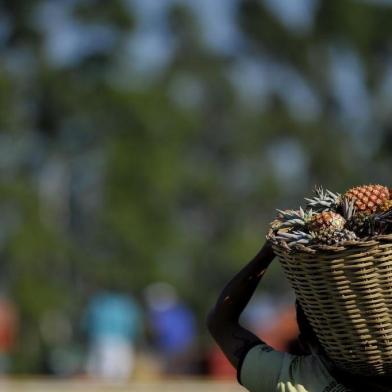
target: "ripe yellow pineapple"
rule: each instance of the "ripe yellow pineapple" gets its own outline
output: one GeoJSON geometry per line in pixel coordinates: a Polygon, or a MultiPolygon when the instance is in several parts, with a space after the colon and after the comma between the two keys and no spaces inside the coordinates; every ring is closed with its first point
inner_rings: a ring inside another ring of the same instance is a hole
{"type": "Polygon", "coordinates": [[[358,213],[371,214],[378,210],[388,201],[390,197],[390,193],[388,188],[384,186],[380,185],[364,185],[362,186],[358,186],[350,189],[343,195],[343,199],[347,199],[349,202],[353,201],[358,213]]]}
{"type": "Polygon", "coordinates": [[[341,215],[332,211],[323,211],[312,216],[307,225],[309,230],[316,232],[327,229],[331,228],[339,230],[343,229],[346,221],[341,215]]]}
{"type": "Polygon", "coordinates": [[[323,211],[312,216],[307,225],[307,227],[313,238],[313,243],[321,245],[338,245],[347,241],[351,241],[357,239],[354,233],[344,228],[346,223],[344,217],[337,213],[332,211],[323,211]]]}

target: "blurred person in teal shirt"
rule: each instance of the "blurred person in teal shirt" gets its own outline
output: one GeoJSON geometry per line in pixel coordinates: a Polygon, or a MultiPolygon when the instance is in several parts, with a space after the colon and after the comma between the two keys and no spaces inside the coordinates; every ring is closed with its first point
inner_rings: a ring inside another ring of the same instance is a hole
{"type": "Polygon", "coordinates": [[[127,380],[132,374],[135,362],[135,343],[141,331],[142,321],[142,315],[139,306],[133,298],[127,295],[111,292],[100,292],[91,299],[88,305],[84,320],[84,324],[89,340],[89,352],[87,360],[87,372],[90,376],[112,380],[123,381],[127,380]]]}

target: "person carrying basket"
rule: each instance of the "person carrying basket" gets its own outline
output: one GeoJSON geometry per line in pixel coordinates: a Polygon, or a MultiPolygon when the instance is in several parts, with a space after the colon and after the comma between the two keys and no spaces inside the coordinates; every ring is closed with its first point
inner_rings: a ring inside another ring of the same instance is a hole
{"type": "MultiPolygon", "coordinates": [[[[391,264],[389,257],[392,248],[390,234],[378,232],[371,238],[352,237],[345,241],[314,246],[315,242],[306,245],[310,256],[305,252],[304,242],[300,241],[296,250],[304,265],[313,276],[307,279],[317,278],[317,271],[309,268],[317,268],[317,261],[315,255],[321,254],[324,263],[329,263],[327,268],[321,267],[320,274],[324,274],[323,268],[330,274],[337,283],[337,294],[331,288],[329,295],[327,290],[332,286],[328,281],[324,288],[321,282],[320,293],[314,292],[315,299],[306,297],[309,290],[301,290],[301,267],[297,264],[286,265],[297,262],[293,249],[288,249],[293,243],[291,233],[298,233],[298,226],[287,229],[287,224],[282,232],[291,234],[280,238],[275,221],[274,233],[267,236],[268,240],[254,258],[234,276],[221,293],[213,309],[208,313],[207,324],[209,331],[231,364],[237,369],[238,382],[251,392],[267,391],[296,392],[392,391],[392,375],[389,371],[388,353],[392,343],[388,338],[388,332],[392,324],[388,314],[378,325],[372,320],[373,313],[383,315],[384,307],[390,303],[383,296],[387,296],[391,281],[388,284],[372,280],[374,275],[391,264]],[[239,319],[275,255],[279,257],[285,271],[297,295],[297,320],[300,332],[299,338],[301,351],[299,355],[276,351],[250,331],[241,326],[239,319]],[[350,337],[338,343],[339,336],[332,339],[324,338],[322,328],[328,330],[333,324],[330,319],[346,319],[353,324],[352,335],[359,333],[360,337],[366,336],[362,330],[356,327],[357,320],[362,320],[369,334],[368,341],[377,346],[378,356],[372,355],[372,347],[358,343],[358,347],[350,347],[350,337]],[[312,301],[324,301],[325,310],[329,305],[329,298],[348,299],[345,303],[335,305],[339,312],[343,309],[341,314],[333,315],[322,315],[319,308],[314,310],[317,317],[312,317],[312,301]],[[342,274],[344,274],[344,283],[353,286],[351,294],[341,290],[342,274]],[[358,309],[350,310],[352,296],[356,297],[358,309]],[[340,354],[340,346],[347,347],[347,353],[340,354]],[[275,239],[289,239],[284,245],[275,239]],[[369,285],[364,290],[361,278],[369,285]],[[364,319],[351,318],[358,313],[364,319]],[[339,354],[334,353],[335,346],[339,354]]],[[[376,210],[368,216],[372,219],[378,214],[376,210]]],[[[314,232],[310,230],[309,235],[314,236],[314,232]]],[[[308,284],[305,278],[302,284],[308,284]]]]}

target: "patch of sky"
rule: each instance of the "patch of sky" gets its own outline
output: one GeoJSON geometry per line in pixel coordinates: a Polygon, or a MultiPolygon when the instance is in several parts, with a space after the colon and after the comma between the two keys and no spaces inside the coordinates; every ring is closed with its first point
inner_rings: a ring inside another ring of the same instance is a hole
{"type": "Polygon", "coordinates": [[[341,109],[340,119],[345,130],[352,137],[353,145],[362,154],[368,156],[372,154],[378,148],[380,136],[376,128],[372,125],[374,114],[372,110],[372,101],[366,86],[366,77],[361,59],[356,52],[350,48],[344,47],[332,47],[330,50],[330,79],[332,91],[341,109]]]}
{"type": "Polygon", "coordinates": [[[130,66],[137,72],[152,75],[163,69],[169,63],[175,49],[175,40],[168,31],[166,18],[168,9],[175,4],[184,5],[190,8],[196,17],[199,24],[204,44],[213,50],[225,54],[233,54],[240,43],[240,34],[235,22],[235,11],[238,0],[163,0],[159,1],[153,0],[133,0],[128,2],[131,9],[135,14],[137,23],[136,28],[129,40],[127,52],[131,62],[130,66]]]}
{"type": "Polygon", "coordinates": [[[330,62],[331,70],[330,74],[333,93],[337,100],[342,110],[342,115],[347,118],[362,123],[368,120],[370,115],[370,100],[365,83],[365,76],[362,62],[358,55],[352,50],[348,48],[344,48],[332,47],[330,51],[330,62]]]}
{"type": "Polygon", "coordinates": [[[315,92],[308,83],[298,72],[291,68],[275,62],[269,62],[267,70],[267,77],[276,93],[281,96],[293,118],[303,121],[313,120],[319,116],[321,112],[321,104],[315,92]]]}
{"type": "Polygon", "coordinates": [[[282,190],[289,192],[296,192],[306,187],[309,162],[308,161],[304,149],[299,141],[291,138],[285,138],[277,141],[269,146],[268,151],[268,157],[271,163],[272,168],[276,176],[278,182],[282,190]]]}
{"type": "Polygon", "coordinates": [[[382,119],[386,120],[391,118],[392,108],[392,60],[386,68],[384,76],[381,80],[380,84],[377,90],[375,99],[376,103],[374,106],[374,110],[376,111],[376,115],[382,119]]]}
{"type": "Polygon", "coordinates": [[[227,54],[234,54],[241,44],[241,34],[238,28],[235,20],[236,16],[236,11],[239,0],[184,0],[178,2],[188,4],[194,11],[201,28],[202,37],[206,46],[220,53],[227,54]]]}
{"type": "Polygon", "coordinates": [[[225,183],[228,189],[238,195],[238,196],[245,197],[256,190],[259,181],[264,181],[268,175],[269,170],[265,170],[268,166],[268,159],[264,156],[247,156],[243,158],[235,160],[227,172],[225,178],[225,183]],[[256,177],[258,181],[255,181],[256,177]]]}
{"type": "Polygon", "coordinates": [[[175,43],[163,34],[158,34],[153,31],[149,32],[136,32],[128,41],[125,54],[127,55],[126,61],[129,66],[130,71],[135,72],[135,76],[141,74],[152,75],[161,71],[163,71],[170,61],[175,48],[175,43]]]}
{"type": "Polygon", "coordinates": [[[76,2],[71,0],[68,2],[60,2],[46,1],[39,7],[34,18],[37,25],[45,34],[45,48],[48,59],[54,66],[69,66],[92,54],[105,52],[111,49],[116,40],[117,34],[116,30],[112,27],[104,24],[84,23],[78,22],[72,15],[72,9],[76,2]]]}
{"type": "Polygon", "coordinates": [[[127,43],[125,52],[122,60],[125,66],[137,75],[145,75],[150,76],[157,73],[165,68],[171,59],[175,47],[174,40],[168,29],[167,22],[167,12],[170,6],[174,4],[175,0],[132,0],[127,2],[131,12],[134,13],[136,24],[134,31],[130,35],[127,43]]]}
{"type": "Polygon", "coordinates": [[[265,56],[263,57],[240,57],[232,66],[229,72],[229,78],[240,94],[241,99],[248,105],[259,110],[263,107],[268,100],[268,96],[272,94],[277,94],[283,99],[291,115],[295,118],[301,121],[313,120],[321,114],[321,104],[315,92],[303,77],[297,72],[291,68],[275,62],[265,56]]]}
{"type": "Polygon", "coordinates": [[[260,58],[253,56],[242,56],[237,58],[228,71],[228,75],[229,79],[239,93],[241,100],[251,108],[259,110],[265,105],[270,88],[270,85],[267,76],[267,63],[260,58]]]}
{"type": "Polygon", "coordinates": [[[315,13],[319,4],[319,0],[263,0],[263,2],[268,9],[274,16],[280,20],[282,24],[286,26],[286,28],[295,33],[301,34],[309,32],[312,29],[314,20],[315,13]]]}

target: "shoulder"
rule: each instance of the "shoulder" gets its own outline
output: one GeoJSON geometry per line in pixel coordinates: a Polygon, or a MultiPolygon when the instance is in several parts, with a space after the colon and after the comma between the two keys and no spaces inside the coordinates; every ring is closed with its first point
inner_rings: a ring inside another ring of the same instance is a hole
{"type": "Polygon", "coordinates": [[[276,351],[264,343],[251,348],[243,361],[242,365],[239,369],[239,380],[245,388],[252,392],[263,391],[312,392],[342,392],[347,391],[343,386],[339,385],[326,369],[319,357],[313,355],[297,356],[276,351]]]}
{"type": "Polygon", "coordinates": [[[279,377],[284,360],[285,354],[274,350],[266,344],[258,344],[249,350],[240,364],[237,369],[238,379],[241,384],[250,391],[274,390],[276,389],[269,389],[277,385],[279,380],[279,377]]]}

